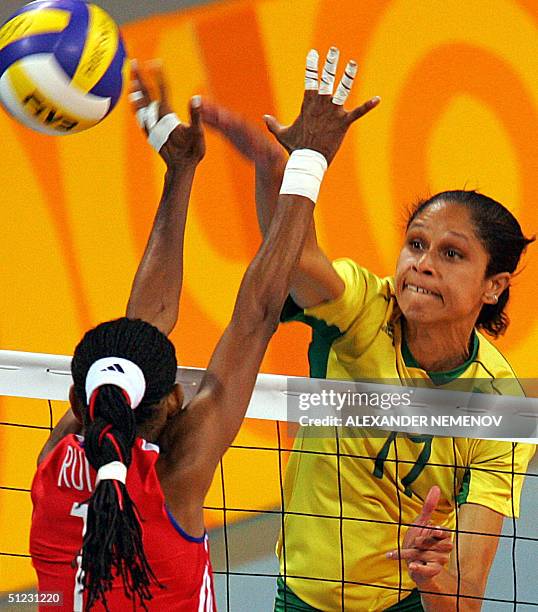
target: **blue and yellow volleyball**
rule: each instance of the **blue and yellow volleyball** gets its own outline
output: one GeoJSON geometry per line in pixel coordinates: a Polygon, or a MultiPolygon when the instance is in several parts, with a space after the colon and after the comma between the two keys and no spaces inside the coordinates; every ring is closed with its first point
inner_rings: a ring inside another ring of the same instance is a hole
{"type": "Polygon", "coordinates": [[[117,25],[107,12],[99,7],[83,0],[37,0],[22,7],[0,29],[0,100],[8,112],[25,125],[40,132],[53,135],[73,134],[88,129],[103,120],[112,110],[120,98],[126,66],[125,48],[117,25]]]}

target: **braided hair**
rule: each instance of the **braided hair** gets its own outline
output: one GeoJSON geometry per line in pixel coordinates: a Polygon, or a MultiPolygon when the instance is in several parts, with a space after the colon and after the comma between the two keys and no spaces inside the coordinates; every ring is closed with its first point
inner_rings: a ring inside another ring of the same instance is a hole
{"type": "MultiPolygon", "coordinates": [[[[177,364],[174,346],[157,328],[143,321],[123,318],[101,324],[87,332],[76,348],[71,366],[76,396],[84,407],[83,416],[85,431],[85,454],[91,466],[96,470],[109,463],[119,461],[128,468],[131,462],[131,451],[136,438],[137,426],[151,419],[156,414],[156,405],[174,388],[177,364]],[[93,393],[88,406],[85,384],[88,371],[95,361],[110,356],[128,359],[142,370],[146,383],[145,393],[139,406],[133,410],[124,391],[113,384],[104,384],[93,393]]],[[[82,546],[82,584],[87,594],[86,610],[100,600],[108,611],[106,597],[116,576],[121,576],[126,596],[146,609],[145,601],[152,598],[150,585],[161,586],[148,563],[143,549],[141,519],[125,485],[117,480],[100,480],[88,501],[87,523],[82,546]]]]}

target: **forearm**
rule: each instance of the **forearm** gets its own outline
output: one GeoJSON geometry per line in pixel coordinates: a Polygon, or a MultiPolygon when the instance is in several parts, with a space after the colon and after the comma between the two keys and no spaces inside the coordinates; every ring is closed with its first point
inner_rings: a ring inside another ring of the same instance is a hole
{"type": "MultiPolygon", "coordinates": [[[[303,247],[293,270],[290,280],[290,292],[295,302],[302,307],[313,306],[338,296],[343,290],[338,276],[333,272],[331,263],[318,246],[314,221],[313,217],[309,225],[303,247]]],[[[256,174],[256,208],[259,227],[264,237],[270,225],[277,206],[279,191],[285,166],[285,156],[271,151],[265,158],[256,160],[255,164],[256,174]]]]}
{"type": "Polygon", "coordinates": [[[264,154],[255,159],[255,195],[257,218],[261,233],[265,237],[268,230],[277,207],[278,198],[286,163],[286,157],[283,152],[268,149],[264,154]]]}
{"type": "Polygon", "coordinates": [[[283,195],[279,199],[274,217],[263,243],[256,256],[249,266],[242,281],[233,315],[234,320],[253,329],[263,323],[276,327],[282,306],[288,293],[291,276],[301,253],[312,218],[314,205],[312,201],[301,196],[283,195]]]}
{"type": "MultiPolygon", "coordinates": [[[[263,157],[256,160],[255,165],[255,189],[256,209],[258,222],[262,236],[265,236],[269,228],[277,207],[279,192],[286,164],[286,159],[284,155],[271,150],[263,157]]],[[[308,249],[313,250],[318,248],[314,222],[313,218],[308,229],[303,250],[308,249]]]]}
{"type": "Polygon", "coordinates": [[[167,170],[162,196],[145,251],[134,280],[127,308],[127,316],[131,318],[140,318],[154,325],[167,335],[171,332],[177,321],[183,274],[183,261],[184,235],[189,201],[196,165],[188,164],[183,166],[175,165],[167,170]]]}
{"type": "Polygon", "coordinates": [[[425,612],[458,612],[463,609],[467,612],[480,611],[482,606],[482,601],[480,598],[483,594],[483,590],[476,585],[464,580],[460,574],[459,587],[458,589],[458,577],[446,569],[442,569],[439,574],[423,585],[419,586],[422,602],[425,612]],[[459,593],[459,605],[458,602],[458,591],[459,593]]]}

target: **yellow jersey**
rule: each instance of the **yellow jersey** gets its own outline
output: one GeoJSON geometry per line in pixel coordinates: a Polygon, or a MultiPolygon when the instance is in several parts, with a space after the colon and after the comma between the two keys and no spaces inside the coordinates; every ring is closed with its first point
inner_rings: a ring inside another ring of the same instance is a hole
{"type": "MultiPolygon", "coordinates": [[[[434,524],[454,529],[456,524],[456,505],[467,502],[483,505],[507,516],[518,515],[523,477],[512,473],[524,473],[535,449],[534,445],[461,438],[447,438],[388,433],[383,437],[351,437],[345,428],[333,429],[333,436],[313,437],[310,428],[300,428],[287,467],[284,488],[284,530],[277,545],[281,575],[286,577],[286,584],[301,600],[313,607],[328,612],[342,610],[342,591],[346,611],[382,611],[404,599],[417,586],[409,577],[404,562],[400,575],[398,562],[385,559],[385,553],[398,547],[398,537],[402,543],[406,528],[420,513],[428,491],[434,483],[441,488],[441,499],[433,518],[434,524]]],[[[402,331],[392,278],[380,278],[347,259],[334,261],[333,266],[345,283],[345,292],[336,300],[290,314],[290,302],[284,312],[284,320],[301,320],[313,326],[313,340],[308,350],[312,376],[333,379],[361,379],[392,380],[407,385],[431,380],[427,373],[402,354],[402,331]]],[[[480,379],[480,392],[501,393],[503,378],[520,388],[509,364],[495,347],[477,331],[471,358],[462,368],[442,374],[436,385],[457,378],[480,379]]]]}

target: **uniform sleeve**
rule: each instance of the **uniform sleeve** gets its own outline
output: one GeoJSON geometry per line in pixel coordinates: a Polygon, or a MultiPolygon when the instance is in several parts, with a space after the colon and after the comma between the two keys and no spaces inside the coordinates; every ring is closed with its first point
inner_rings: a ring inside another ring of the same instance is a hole
{"type": "Polygon", "coordinates": [[[492,509],[508,517],[518,517],[519,513],[521,492],[528,465],[536,450],[536,446],[531,444],[478,440],[474,448],[469,471],[464,480],[462,491],[459,499],[459,503],[476,503],[492,509]]]}
{"type": "Polygon", "coordinates": [[[337,259],[332,264],[335,270],[345,283],[345,289],[341,296],[332,301],[325,302],[314,307],[302,310],[289,298],[285,305],[281,318],[282,321],[302,321],[316,328],[316,322],[323,322],[327,328],[338,330],[339,335],[345,334],[360,315],[369,299],[379,294],[383,287],[383,283],[381,279],[367,270],[359,266],[350,259],[337,259]]]}

